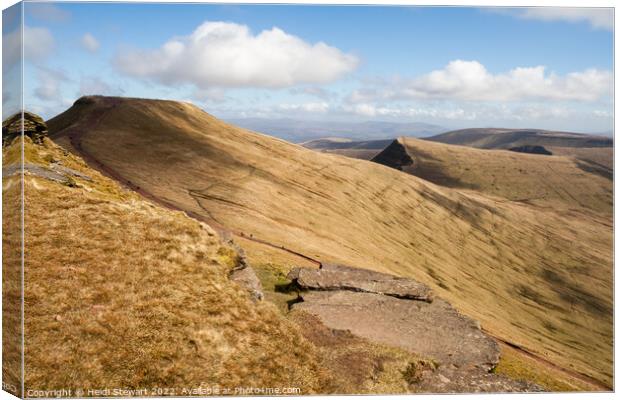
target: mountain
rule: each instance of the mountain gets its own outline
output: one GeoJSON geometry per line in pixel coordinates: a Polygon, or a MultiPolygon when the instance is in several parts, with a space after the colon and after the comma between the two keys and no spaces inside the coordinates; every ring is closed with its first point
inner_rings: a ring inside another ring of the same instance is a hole
{"type": "Polygon", "coordinates": [[[354,141],[350,139],[340,138],[321,138],[302,143],[300,144],[306,148],[323,152],[338,154],[354,158],[369,160],[375,156],[390,144],[394,139],[362,141],[354,141]]]}
{"type": "Polygon", "coordinates": [[[446,132],[441,134],[425,138],[425,140],[449,144],[453,144],[488,149],[505,149],[527,145],[535,145],[547,147],[574,147],[581,148],[604,147],[609,147],[613,146],[613,139],[605,136],[590,135],[577,133],[529,129],[478,128],[471,128],[446,132]]]}
{"type": "Polygon", "coordinates": [[[372,161],[406,172],[442,186],[465,189],[539,207],[554,207],[557,211],[581,209],[594,211],[610,216],[613,209],[613,182],[608,174],[589,168],[587,164],[573,157],[530,154],[504,150],[488,150],[433,142],[413,138],[401,137],[372,159],[372,161]]]}
{"type": "Polygon", "coordinates": [[[223,235],[230,235],[245,248],[249,259],[260,270],[288,271],[292,266],[304,266],[317,261],[338,263],[401,276],[424,283],[466,315],[479,320],[486,332],[524,351],[541,359],[558,366],[554,374],[572,371],[568,376],[587,375],[611,387],[613,368],[613,339],[612,221],[609,214],[579,207],[571,208],[540,207],[486,193],[439,185],[376,163],[319,153],[269,136],[258,134],[223,122],[192,105],[168,101],[97,97],[80,98],[71,108],[48,122],[51,138],[70,151],[82,156],[89,164],[155,202],[209,223],[223,235]]]}
{"type": "Polygon", "coordinates": [[[295,143],[299,143],[327,137],[339,137],[360,140],[367,140],[392,138],[402,135],[420,137],[434,135],[447,130],[437,125],[416,122],[406,123],[379,121],[355,122],[335,122],[315,120],[245,118],[243,119],[230,119],[229,122],[240,127],[275,136],[295,143]]]}

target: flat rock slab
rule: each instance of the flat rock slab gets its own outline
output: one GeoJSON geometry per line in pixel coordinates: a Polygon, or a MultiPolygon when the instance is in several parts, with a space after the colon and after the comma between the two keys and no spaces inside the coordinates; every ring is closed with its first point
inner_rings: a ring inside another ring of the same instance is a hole
{"type": "Polygon", "coordinates": [[[441,365],[450,367],[468,369],[478,367],[486,372],[499,362],[500,349],[496,342],[481,331],[477,322],[459,313],[447,302],[439,298],[432,302],[404,299],[379,294],[342,290],[318,291],[303,292],[300,294],[302,301],[291,307],[317,315],[325,325],[332,329],[347,330],[353,334],[380,343],[405,349],[424,357],[431,357],[441,365]]]}
{"type": "Polygon", "coordinates": [[[344,290],[379,294],[404,299],[411,299],[432,302],[433,294],[429,287],[413,280],[368,270],[333,264],[323,263],[320,269],[296,268],[289,273],[288,278],[296,282],[302,289],[315,290],[344,290]]]}

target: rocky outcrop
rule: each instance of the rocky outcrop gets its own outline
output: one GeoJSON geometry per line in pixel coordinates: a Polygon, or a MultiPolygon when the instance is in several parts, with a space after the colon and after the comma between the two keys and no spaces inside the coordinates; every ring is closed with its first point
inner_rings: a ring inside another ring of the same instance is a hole
{"type": "Polygon", "coordinates": [[[243,288],[249,293],[252,300],[257,301],[263,300],[264,296],[262,285],[254,270],[249,263],[242,248],[236,245],[231,240],[231,244],[235,249],[239,257],[238,266],[230,272],[229,279],[235,282],[243,288]]]}
{"type": "Polygon", "coordinates": [[[414,161],[408,153],[406,149],[399,139],[395,140],[381,152],[373,158],[370,161],[380,164],[399,170],[403,170],[403,167],[407,167],[413,165],[414,161]]]}
{"type": "Polygon", "coordinates": [[[230,275],[230,279],[235,282],[248,291],[250,295],[253,300],[258,301],[262,300],[264,296],[261,283],[254,270],[251,267],[247,266],[240,269],[233,270],[230,275]]]}
{"type": "Polygon", "coordinates": [[[483,333],[475,321],[460,314],[444,300],[436,299],[432,302],[401,299],[374,293],[363,293],[343,290],[331,291],[311,291],[300,293],[302,302],[296,303],[293,307],[319,316],[325,325],[333,329],[348,330],[355,335],[377,342],[392,346],[406,349],[421,356],[430,357],[442,365],[458,368],[471,368],[478,367],[484,370],[489,370],[499,362],[499,348],[495,341],[483,333]]]}
{"type": "Polygon", "coordinates": [[[78,178],[87,181],[92,181],[92,178],[78,171],[61,165],[57,163],[51,163],[48,167],[31,163],[23,163],[23,169],[21,164],[13,164],[3,167],[2,172],[3,177],[7,177],[20,174],[23,170],[24,175],[30,175],[71,186],[75,184],[74,178],[78,178]]]}
{"type": "Polygon", "coordinates": [[[379,294],[404,299],[411,299],[431,302],[434,295],[428,286],[412,280],[373,271],[339,265],[322,263],[320,269],[294,268],[287,277],[306,289],[326,291],[344,290],[379,294]]]}
{"type": "Polygon", "coordinates": [[[296,268],[291,271],[288,277],[299,292],[299,300],[290,307],[317,316],[326,327],[339,331],[347,331],[356,336],[378,343],[407,350],[421,357],[434,360],[439,367],[424,372],[415,390],[438,393],[465,392],[542,391],[538,386],[516,381],[488,372],[499,362],[500,348],[494,339],[483,333],[478,322],[461,314],[446,301],[433,295],[429,287],[413,280],[342,265],[322,264],[320,269],[296,268]]]}
{"type": "Polygon", "coordinates": [[[490,373],[477,369],[466,370],[441,367],[434,371],[427,371],[423,372],[422,377],[416,387],[417,393],[496,393],[519,392],[543,392],[544,390],[541,386],[528,382],[514,380],[499,374],[490,373]]]}
{"type": "Polygon", "coordinates": [[[23,131],[24,135],[30,137],[34,143],[41,144],[44,138],[48,136],[48,129],[44,120],[37,115],[29,112],[24,112],[22,113],[17,113],[3,121],[2,128],[2,138],[3,146],[9,144],[17,137],[21,135],[22,131],[22,120],[23,122],[23,131]]]}

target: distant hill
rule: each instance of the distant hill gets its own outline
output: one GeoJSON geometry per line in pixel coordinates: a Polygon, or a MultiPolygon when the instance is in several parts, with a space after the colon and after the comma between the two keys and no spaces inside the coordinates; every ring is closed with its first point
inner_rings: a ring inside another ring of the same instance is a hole
{"type": "Polygon", "coordinates": [[[610,175],[611,171],[597,170],[583,161],[570,156],[557,156],[525,153],[506,150],[489,150],[431,142],[414,138],[401,137],[393,142],[384,150],[371,160],[405,172],[443,186],[466,189],[542,207],[553,207],[558,210],[579,207],[611,215],[613,204],[613,185],[610,175]]]}
{"type": "Polygon", "coordinates": [[[582,167],[612,179],[613,175],[613,138],[601,135],[592,135],[567,132],[525,129],[472,128],[452,131],[426,138],[423,140],[486,149],[502,149],[543,147],[552,154],[568,156],[578,160],[582,167]]]}
{"type": "Polygon", "coordinates": [[[327,153],[331,153],[338,154],[354,158],[369,160],[375,156],[391,143],[392,143],[394,139],[359,141],[354,141],[350,139],[340,138],[323,138],[301,143],[302,146],[311,149],[327,153]]]}
{"type": "Polygon", "coordinates": [[[353,122],[339,122],[287,119],[243,118],[245,119],[229,119],[228,122],[246,129],[275,136],[294,143],[300,143],[327,137],[336,137],[349,138],[353,140],[368,140],[393,138],[403,135],[415,137],[431,136],[446,131],[445,128],[435,125],[416,122],[404,123],[381,121],[353,122]]]}
{"type": "Polygon", "coordinates": [[[535,145],[547,147],[551,146],[588,148],[593,147],[609,147],[613,146],[613,139],[609,137],[576,133],[533,129],[476,128],[451,131],[423,139],[430,141],[487,149],[505,149],[527,145],[531,146],[535,145]]]}

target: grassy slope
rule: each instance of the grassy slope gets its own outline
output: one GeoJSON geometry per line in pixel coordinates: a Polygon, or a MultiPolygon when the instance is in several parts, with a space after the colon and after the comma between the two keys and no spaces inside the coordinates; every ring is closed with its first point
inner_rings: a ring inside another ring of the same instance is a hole
{"type": "Polygon", "coordinates": [[[576,160],[562,156],[545,156],[519,153],[503,150],[487,150],[429,142],[417,139],[403,137],[398,141],[414,161],[412,165],[402,168],[407,172],[440,185],[474,190],[513,201],[519,201],[544,207],[552,207],[559,211],[569,209],[575,210],[584,209],[606,214],[611,214],[613,203],[613,186],[610,179],[584,171],[576,160]]]}
{"type": "Polygon", "coordinates": [[[93,182],[76,178],[77,188],[31,176],[25,178],[26,264],[25,270],[26,387],[34,389],[83,388],[204,387],[219,386],[299,387],[306,393],[312,393],[323,387],[325,374],[317,363],[317,353],[294,325],[284,319],[271,304],[252,302],[247,294],[227,278],[228,271],[235,264],[237,255],[207,226],[176,212],[161,209],[122,189],[49,141],[42,147],[26,142],[27,161],[45,165],[54,160],[92,176],[93,182]]]}
{"type": "MultiPolygon", "coordinates": [[[[19,397],[21,390],[21,350],[22,346],[21,337],[21,248],[21,212],[22,208],[21,199],[21,187],[19,175],[10,177],[3,175],[2,218],[3,237],[2,256],[2,329],[2,373],[4,389],[19,397]]],[[[7,147],[3,154],[3,166],[20,163],[21,157],[20,149],[21,145],[21,139],[16,139],[11,146],[7,147]]]]}
{"type": "Polygon", "coordinates": [[[349,149],[337,149],[333,150],[317,150],[324,153],[340,155],[351,158],[359,159],[364,160],[369,160],[376,156],[382,150],[371,150],[349,149]]]}
{"type": "MultiPolygon", "coordinates": [[[[181,207],[216,219],[221,224],[326,261],[335,261],[411,277],[427,283],[465,313],[481,320],[484,327],[497,335],[516,342],[568,368],[579,370],[610,383],[612,372],[612,280],[612,232],[609,218],[573,210],[559,213],[552,209],[534,209],[528,205],[442,187],[373,163],[314,152],[289,143],[227,125],[191,105],[165,101],[125,100],[88,131],[82,142],[83,148],[136,184],[181,207]]],[[[72,108],[49,123],[52,132],[56,132],[99,106],[85,105],[72,108]]],[[[66,138],[59,141],[70,147],[66,138]]]]}

